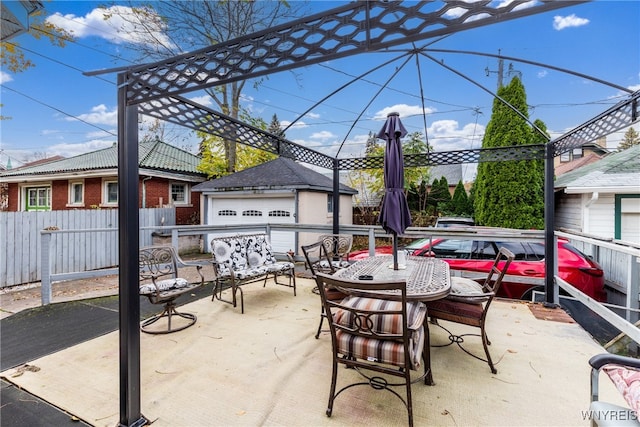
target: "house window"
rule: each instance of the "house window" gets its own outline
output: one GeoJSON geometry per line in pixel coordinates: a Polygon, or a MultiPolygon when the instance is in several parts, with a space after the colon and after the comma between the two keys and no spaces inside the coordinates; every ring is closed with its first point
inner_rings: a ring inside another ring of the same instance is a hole
{"type": "Polygon", "coordinates": [[[84,205],[84,200],[83,198],[84,194],[84,182],[69,182],[69,205],[84,205]]]}
{"type": "Polygon", "coordinates": [[[572,156],[573,160],[583,157],[583,151],[582,147],[577,147],[579,148],[574,148],[572,152],[572,156]]]}
{"type": "Polygon", "coordinates": [[[113,205],[118,203],[118,185],[117,181],[104,181],[103,184],[104,185],[103,204],[108,205],[113,205]]]}
{"type": "Polygon", "coordinates": [[[243,211],[242,215],[245,216],[262,216],[262,212],[257,210],[245,210],[247,211],[243,211]]]}
{"type": "Polygon", "coordinates": [[[327,194],[327,212],[329,213],[333,213],[333,194],[327,194]]]}
{"type": "Polygon", "coordinates": [[[170,186],[170,199],[173,204],[189,204],[188,191],[188,184],[182,183],[172,183],[170,186]]]}
{"type": "Polygon", "coordinates": [[[51,210],[51,190],[49,186],[45,187],[34,187],[26,188],[26,203],[25,210],[30,211],[46,211],[51,210]]]}

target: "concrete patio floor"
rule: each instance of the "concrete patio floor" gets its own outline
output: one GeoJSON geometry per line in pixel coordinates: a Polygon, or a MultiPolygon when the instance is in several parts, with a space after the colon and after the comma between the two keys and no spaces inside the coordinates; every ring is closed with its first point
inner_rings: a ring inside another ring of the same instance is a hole
{"type": "MultiPolygon", "coordinates": [[[[368,387],[353,387],[337,398],[331,419],[325,415],[331,374],[330,338],[328,332],[314,339],[319,317],[319,297],[312,292],[315,282],[298,277],[298,294],[295,298],[290,289],[269,284],[264,289],[258,284],[245,286],[245,314],[230,305],[204,298],[183,306],[181,310],[197,314],[198,320],[194,327],[168,335],[141,335],[142,413],[155,426],[220,426],[225,425],[310,426],[406,425],[406,410],[400,401],[387,392],[378,392],[368,387]]],[[[489,312],[487,328],[498,373],[492,375],[487,364],[471,357],[454,345],[432,348],[432,364],[435,386],[413,385],[414,420],[416,426],[588,426],[586,412],[589,405],[589,357],[605,351],[579,324],[536,318],[527,303],[516,301],[496,301],[489,312]]],[[[30,368],[16,367],[0,373],[4,379],[92,425],[113,427],[119,420],[119,358],[118,335],[116,331],[29,362],[30,368]]],[[[608,380],[601,380],[601,399],[623,405],[623,401],[608,380]]],[[[447,343],[447,335],[441,328],[431,325],[432,345],[447,343]]],[[[469,337],[465,343],[466,348],[477,354],[483,354],[479,338],[469,337]]],[[[442,322],[453,332],[476,332],[471,328],[442,322]]],[[[339,384],[358,374],[350,370],[340,369],[339,384]]]]}

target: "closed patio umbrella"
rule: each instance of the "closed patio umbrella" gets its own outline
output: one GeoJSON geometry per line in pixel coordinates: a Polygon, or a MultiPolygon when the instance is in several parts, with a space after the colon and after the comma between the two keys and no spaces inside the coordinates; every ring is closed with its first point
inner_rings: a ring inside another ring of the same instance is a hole
{"type": "Polygon", "coordinates": [[[398,270],[397,235],[403,233],[411,224],[411,217],[404,190],[404,167],[402,146],[400,141],[407,133],[397,113],[390,113],[383,127],[376,136],[386,141],[384,160],[384,177],[385,191],[379,217],[379,222],[385,230],[393,235],[393,269],[398,270]]]}

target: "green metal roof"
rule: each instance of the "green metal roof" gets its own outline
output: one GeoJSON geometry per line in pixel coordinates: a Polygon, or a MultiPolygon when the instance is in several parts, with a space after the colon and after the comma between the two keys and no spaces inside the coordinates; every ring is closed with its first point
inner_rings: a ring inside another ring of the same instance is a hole
{"type": "MultiPolygon", "coordinates": [[[[0,177],[54,174],[70,172],[99,170],[104,169],[117,169],[117,146],[115,142],[111,147],[51,162],[8,170],[0,173],[0,177]]],[[[160,141],[150,141],[139,143],[139,167],[142,168],[202,176],[207,176],[198,171],[197,167],[201,158],[188,152],[160,141]]]]}
{"type": "Polygon", "coordinates": [[[555,180],[554,185],[555,189],[567,187],[591,187],[595,186],[602,187],[640,186],[640,144],[622,151],[608,155],[600,160],[584,166],[562,175],[555,180]]]}

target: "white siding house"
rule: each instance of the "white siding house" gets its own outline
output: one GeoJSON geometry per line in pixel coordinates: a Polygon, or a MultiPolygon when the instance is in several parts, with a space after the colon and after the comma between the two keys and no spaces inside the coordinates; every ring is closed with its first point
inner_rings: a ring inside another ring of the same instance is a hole
{"type": "Polygon", "coordinates": [[[609,155],[598,161],[562,175],[555,180],[555,227],[572,229],[588,234],[640,244],[640,146],[635,146],[626,150],[609,155]]]}

